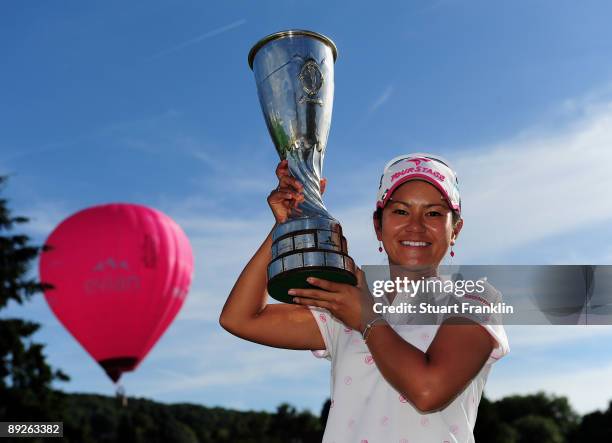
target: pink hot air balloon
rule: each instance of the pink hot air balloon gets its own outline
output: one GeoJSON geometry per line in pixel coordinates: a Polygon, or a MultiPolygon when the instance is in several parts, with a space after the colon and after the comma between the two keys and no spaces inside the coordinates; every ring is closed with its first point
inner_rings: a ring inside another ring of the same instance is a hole
{"type": "Polygon", "coordinates": [[[53,231],[45,243],[46,249],[40,259],[40,280],[54,287],[45,291],[45,298],[58,319],[97,362],[101,365],[112,380],[117,382],[123,372],[135,369],[173,320],[183,304],[191,282],[193,267],[192,251],[186,235],[172,219],[157,210],[135,204],[108,204],[85,209],[67,218],[53,231]]]}

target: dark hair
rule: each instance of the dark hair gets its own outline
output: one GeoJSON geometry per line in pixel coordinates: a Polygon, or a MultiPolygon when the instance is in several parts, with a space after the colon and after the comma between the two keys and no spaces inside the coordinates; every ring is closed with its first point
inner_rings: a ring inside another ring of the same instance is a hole
{"type": "MultiPolygon", "coordinates": [[[[379,206],[373,214],[373,217],[378,220],[380,226],[382,226],[382,217],[383,209],[385,208],[380,207],[379,206]]],[[[460,214],[456,211],[452,209],[452,222],[453,226],[455,226],[461,218],[460,214]]]]}

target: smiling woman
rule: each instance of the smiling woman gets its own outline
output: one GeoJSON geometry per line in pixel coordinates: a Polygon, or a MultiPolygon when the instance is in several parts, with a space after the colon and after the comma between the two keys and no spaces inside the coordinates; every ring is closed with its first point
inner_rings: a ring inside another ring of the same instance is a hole
{"type": "Polygon", "coordinates": [[[438,190],[426,182],[418,180],[414,180],[406,183],[396,189],[392,197],[387,200],[387,209],[377,211],[375,220],[378,239],[382,241],[391,265],[426,266],[430,267],[439,264],[446,253],[449,243],[453,245],[463,225],[462,219],[449,225],[451,210],[438,190]],[[410,226],[419,224],[423,226],[410,226]],[[385,226],[382,230],[383,221],[385,226]]]}
{"type": "MultiPolygon", "coordinates": [[[[408,325],[411,313],[400,324],[376,312],[363,274],[359,269],[357,287],[309,277],[312,289],[291,289],[294,304],[267,304],[266,267],[270,257],[271,239],[269,235],[240,275],[223,309],[220,324],[231,333],[251,341],[281,348],[312,350],[316,357],[324,357],[332,362],[331,405],[324,437],[324,442],[472,442],[478,404],[492,364],[510,351],[502,325],[480,324],[460,314],[449,316],[443,323],[408,325]]],[[[463,225],[457,177],[445,160],[428,154],[417,153],[395,158],[388,163],[381,178],[373,224],[377,237],[388,256],[391,280],[398,278],[416,280],[439,279],[438,268],[449,247],[455,244],[463,225]]],[[[302,201],[302,184],[289,175],[286,162],[281,162],[277,168],[279,185],[269,196],[268,201],[277,223],[283,223],[302,201]]],[[[486,290],[478,295],[479,303],[499,302],[500,293],[486,282],[486,290]]],[[[407,301],[403,293],[385,295],[388,306],[399,306],[407,301]]]]}

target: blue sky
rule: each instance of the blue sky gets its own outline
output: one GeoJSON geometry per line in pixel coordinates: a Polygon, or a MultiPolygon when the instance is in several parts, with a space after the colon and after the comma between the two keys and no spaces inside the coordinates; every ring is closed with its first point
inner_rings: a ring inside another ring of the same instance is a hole
{"type": "MultiPolygon", "coordinates": [[[[273,172],[278,159],[267,134],[246,57],[251,45],[266,34],[289,28],[311,29],[329,35],[338,46],[334,113],[323,173],[329,180],[324,203],[343,224],[352,256],[361,264],[382,264],[370,223],[380,171],[388,159],[410,151],[429,151],[449,158],[459,174],[466,223],[455,250],[456,264],[612,264],[612,201],[604,191],[612,188],[609,165],[612,160],[612,28],[608,25],[612,7],[608,2],[536,1],[499,2],[442,0],[398,2],[201,2],[63,2],[61,6],[40,2],[0,5],[0,173],[12,176],[5,191],[15,212],[32,218],[25,231],[40,244],[60,221],[78,210],[96,204],[120,201],[150,205],[173,217],[189,235],[195,254],[196,270],[191,292],[175,321],[136,372],[122,378],[129,394],[169,402],[191,402],[248,409],[274,409],[282,400],[318,412],[329,391],[329,365],[304,352],[271,349],[241,341],[218,327],[217,316],[238,273],[274,223],[264,198],[275,185],[273,172]]],[[[508,331],[512,352],[494,367],[485,391],[491,397],[544,390],[567,396],[581,413],[605,407],[612,394],[601,388],[612,381],[612,327],[512,327],[508,331]]],[[[71,374],[72,382],[58,386],[68,391],[113,394],[112,383],[50,313],[42,295],[23,307],[13,306],[2,314],[31,318],[44,325],[36,338],[45,344],[49,362],[71,374]]]]}

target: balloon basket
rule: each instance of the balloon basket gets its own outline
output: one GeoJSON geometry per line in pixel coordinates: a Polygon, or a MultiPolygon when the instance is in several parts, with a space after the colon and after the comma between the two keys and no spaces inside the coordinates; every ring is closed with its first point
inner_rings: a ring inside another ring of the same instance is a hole
{"type": "Polygon", "coordinates": [[[128,397],[127,399],[125,388],[120,383],[116,383],[116,397],[119,404],[123,407],[127,407],[128,403],[128,397]]]}

